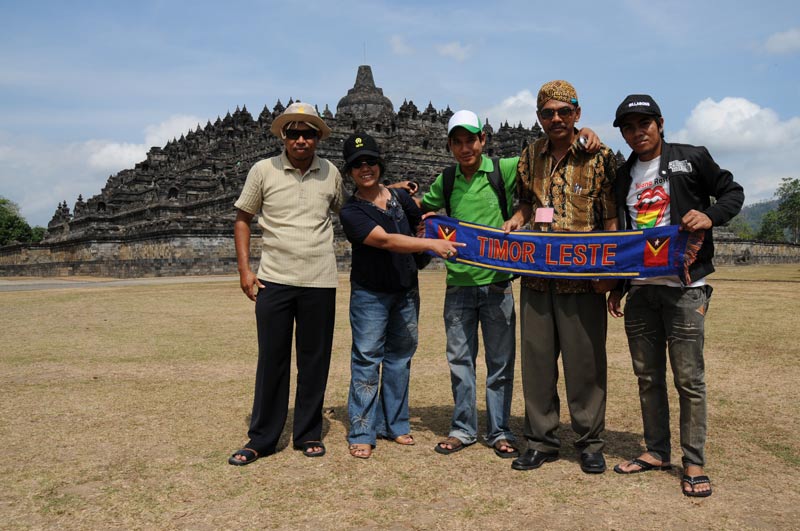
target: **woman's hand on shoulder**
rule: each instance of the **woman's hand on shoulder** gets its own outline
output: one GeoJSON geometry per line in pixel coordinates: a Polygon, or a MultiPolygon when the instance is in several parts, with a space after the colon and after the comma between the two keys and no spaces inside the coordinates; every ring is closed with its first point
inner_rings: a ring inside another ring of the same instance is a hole
{"type": "Polygon", "coordinates": [[[413,196],[419,189],[419,185],[416,181],[410,180],[405,180],[403,181],[398,181],[398,182],[386,185],[387,188],[401,189],[406,190],[409,194],[413,196]]]}

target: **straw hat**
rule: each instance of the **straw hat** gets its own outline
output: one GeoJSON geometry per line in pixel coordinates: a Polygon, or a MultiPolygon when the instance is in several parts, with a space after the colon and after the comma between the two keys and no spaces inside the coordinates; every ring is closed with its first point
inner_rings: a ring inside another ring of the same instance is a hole
{"type": "Polygon", "coordinates": [[[331,135],[331,130],[320,117],[313,106],[304,102],[295,102],[287,107],[284,112],[275,119],[270,128],[270,132],[281,139],[281,132],[286,125],[292,122],[305,122],[318,131],[319,131],[320,139],[324,139],[331,135]]]}

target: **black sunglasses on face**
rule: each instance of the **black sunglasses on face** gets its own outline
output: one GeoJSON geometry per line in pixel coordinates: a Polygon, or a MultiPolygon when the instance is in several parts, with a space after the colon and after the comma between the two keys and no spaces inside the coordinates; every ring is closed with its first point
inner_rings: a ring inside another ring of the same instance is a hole
{"type": "Polygon", "coordinates": [[[365,165],[374,166],[378,165],[378,159],[373,157],[365,157],[352,162],[350,165],[351,168],[356,169],[360,168],[365,165]]]}
{"type": "Polygon", "coordinates": [[[313,129],[286,129],[284,133],[287,139],[293,140],[297,140],[302,136],[305,140],[316,139],[318,136],[318,132],[313,129]]]}
{"type": "Polygon", "coordinates": [[[575,109],[571,107],[562,107],[556,110],[552,109],[543,109],[538,113],[542,119],[551,120],[557,113],[560,118],[566,118],[572,115],[575,111],[575,109]]]}

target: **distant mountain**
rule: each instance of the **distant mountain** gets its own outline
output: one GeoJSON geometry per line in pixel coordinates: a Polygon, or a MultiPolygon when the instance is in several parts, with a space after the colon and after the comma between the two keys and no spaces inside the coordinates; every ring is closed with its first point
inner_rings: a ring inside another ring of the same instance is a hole
{"type": "Polygon", "coordinates": [[[776,209],[778,205],[779,201],[777,200],[764,201],[745,206],[743,207],[741,211],[735,219],[738,218],[748,226],[755,232],[758,232],[761,226],[764,215],[768,212],[776,209]]]}

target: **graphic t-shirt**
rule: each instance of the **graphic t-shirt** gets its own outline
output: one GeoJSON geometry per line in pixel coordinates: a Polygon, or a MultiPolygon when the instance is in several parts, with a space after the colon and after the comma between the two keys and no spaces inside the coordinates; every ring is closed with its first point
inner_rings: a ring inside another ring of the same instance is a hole
{"type": "MultiPolygon", "coordinates": [[[[659,174],[661,156],[649,161],[636,161],[631,170],[632,183],[627,197],[626,204],[632,223],[632,229],[641,229],[665,226],[671,224],[670,209],[670,187],[668,174],[659,174]]],[[[675,287],[683,287],[677,276],[660,276],[662,277],[639,278],[632,280],[633,285],[651,284],[664,285],[675,287]]],[[[706,283],[702,278],[688,287],[699,287],[706,283]]]]}
{"type": "Polygon", "coordinates": [[[636,161],[631,170],[632,183],[627,199],[627,205],[633,224],[633,229],[642,229],[670,225],[670,210],[669,179],[668,175],[659,175],[660,156],[650,161],[636,161]]]}

